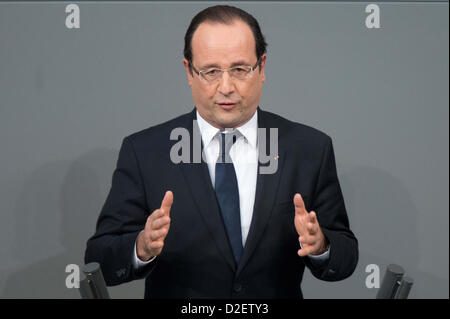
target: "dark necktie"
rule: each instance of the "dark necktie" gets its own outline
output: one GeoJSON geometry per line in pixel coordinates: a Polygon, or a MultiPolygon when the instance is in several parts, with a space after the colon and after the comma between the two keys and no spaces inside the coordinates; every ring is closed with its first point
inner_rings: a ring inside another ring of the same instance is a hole
{"type": "Polygon", "coordinates": [[[239,195],[237,180],[235,170],[229,152],[237,137],[235,133],[230,133],[226,134],[222,133],[218,136],[220,137],[221,146],[218,160],[217,161],[215,169],[215,190],[218,201],[233,252],[236,264],[238,264],[242,254],[243,249],[242,240],[240,216],[239,195]]]}

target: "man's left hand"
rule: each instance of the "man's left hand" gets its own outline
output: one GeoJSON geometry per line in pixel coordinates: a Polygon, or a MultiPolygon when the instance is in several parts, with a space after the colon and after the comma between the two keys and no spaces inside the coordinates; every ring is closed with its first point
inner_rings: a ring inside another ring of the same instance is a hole
{"type": "Polygon", "coordinates": [[[309,255],[319,255],[323,253],[327,250],[327,241],[321,229],[314,211],[308,213],[302,198],[300,194],[296,193],[294,197],[295,214],[294,221],[295,227],[299,235],[299,239],[302,248],[298,250],[298,255],[302,257],[309,255]]]}

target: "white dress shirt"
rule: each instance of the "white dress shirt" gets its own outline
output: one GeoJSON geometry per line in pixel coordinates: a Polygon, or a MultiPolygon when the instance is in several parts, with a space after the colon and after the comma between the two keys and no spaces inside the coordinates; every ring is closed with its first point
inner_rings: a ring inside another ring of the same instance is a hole
{"type": "MultiPolygon", "coordinates": [[[[230,156],[233,162],[236,174],[239,194],[240,214],[241,219],[242,243],[244,248],[252,219],[256,188],[258,164],[258,156],[257,133],[258,123],[256,111],[250,120],[236,129],[241,133],[239,137],[230,149],[230,156]]],[[[197,121],[203,144],[204,159],[207,164],[213,188],[215,184],[215,167],[220,151],[219,129],[213,126],[203,119],[197,111],[197,121]]],[[[156,258],[154,257],[145,262],[140,260],[136,255],[136,243],[133,255],[133,264],[136,269],[148,264],[156,258]]],[[[324,253],[317,256],[308,255],[314,264],[318,264],[326,261],[329,256],[329,249],[324,253]]]]}

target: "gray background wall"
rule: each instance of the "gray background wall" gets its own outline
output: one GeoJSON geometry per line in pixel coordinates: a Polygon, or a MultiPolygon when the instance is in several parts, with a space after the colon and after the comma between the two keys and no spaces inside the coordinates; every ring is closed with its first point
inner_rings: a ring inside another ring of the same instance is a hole
{"type": "MultiPolygon", "coordinates": [[[[122,137],[189,111],[193,106],[182,62],[183,35],[192,17],[209,3],[187,3],[79,3],[81,14],[81,29],[71,31],[65,27],[65,7],[66,3],[0,3],[0,298],[79,298],[78,291],[65,288],[65,266],[72,263],[82,264],[86,239],[94,233],[95,222],[108,192],[122,137]]],[[[303,290],[306,298],[375,298],[376,290],[365,287],[366,264],[378,264],[383,274],[387,263],[399,263],[415,281],[410,298],[449,298],[449,195],[449,90],[448,3],[378,3],[381,10],[381,29],[367,29],[364,24],[366,2],[297,3],[244,2],[236,4],[252,13],[259,21],[269,44],[266,76],[261,107],[322,130],[333,137],[339,175],[352,228],[359,239],[360,261],[354,275],[345,281],[334,283],[321,282],[305,271],[303,290]]],[[[113,298],[142,298],[144,281],[109,288],[113,298]]]]}

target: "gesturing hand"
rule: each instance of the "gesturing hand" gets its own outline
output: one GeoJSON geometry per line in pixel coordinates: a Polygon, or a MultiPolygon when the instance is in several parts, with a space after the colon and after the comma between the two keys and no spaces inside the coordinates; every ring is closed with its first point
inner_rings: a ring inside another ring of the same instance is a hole
{"type": "Polygon", "coordinates": [[[136,252],[139,259],[146,261],[155,256],[160,254],[164,245],[164,241],[170,227],[170,211],[173,201],[173,195],[171,191],[167,191],[162,201],[160,208],[154,211],[147,219],[145,227],[143,231],[137,237],[136,252]]]}
{"type": "Polygon", "coordinates": [[[326,251],[327,247],[326,239],[317,220],[316,214],[313,210],[309,213],[307,212],[301,195],[297,193],[294,197],[295,214],[294,221],[296,230],[299,235],[299,239],[302,248],[298,250],[298,255],[302,257],[309,255],[318,255],[323,253],[326,251]]]}

